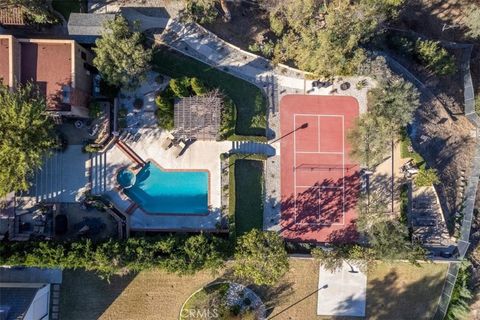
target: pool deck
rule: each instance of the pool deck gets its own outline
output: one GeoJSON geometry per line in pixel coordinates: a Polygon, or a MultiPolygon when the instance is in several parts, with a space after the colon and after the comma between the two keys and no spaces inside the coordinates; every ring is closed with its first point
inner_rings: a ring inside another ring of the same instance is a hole
{"type": "MultiPolygon", "coordinates": [[[[164,169],[193,170],[208,170],[210,174],[209,196],[210,200],[210,211],[208,215],[152,215],[145,213],[141,208],[137,208],[130,214],[130,229],[134,231],[188,231],[197,231],[201,230],[210,231],[216,230],[216,226],[221,220],[221,183],[220,154],[232,150],[232,142],[228,141],[219,142],[213,141],[197,141],[190,145],[180,157],[174,157],[172,149],[165,150],[160,146],[166,134],[160,130],[150,129],[140,129],[141,138],[136,142],[131,141],[126,144],[145,160],[152,159],[164,169]]],[[[110,197],[115,206],[125,212],[133,202],[126,197],[121,195],[116,189],[116,174],[120,168],[131,165],[132,161],[115,145],[106,152],[106,195],[110,197]]]]}

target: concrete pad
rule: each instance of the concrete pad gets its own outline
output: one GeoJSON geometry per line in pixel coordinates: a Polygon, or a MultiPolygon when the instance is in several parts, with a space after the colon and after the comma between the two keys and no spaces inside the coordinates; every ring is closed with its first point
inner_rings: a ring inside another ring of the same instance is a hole
{"type": "Polygon", "coordinates": [[[321,267],[319,273],[317,315],[336,316],[350,316],[365,317],[367,276],[354,265],[350,265],[344,261],[342,268],[334,272],[331,272],[321,267]]]}

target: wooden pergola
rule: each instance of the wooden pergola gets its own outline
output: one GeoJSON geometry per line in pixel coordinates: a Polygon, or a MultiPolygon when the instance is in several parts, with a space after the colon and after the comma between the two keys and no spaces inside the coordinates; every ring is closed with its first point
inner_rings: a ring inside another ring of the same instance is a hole
{"type": "Polygon", "coordinates": [[[185,97],[177,101],[174,106],[174,128],[175,136],[186,139],[207,140],[214,140],[218,139],[221,120],[222,97],[215,92],[212,92],[202,96],[185,97]]]}

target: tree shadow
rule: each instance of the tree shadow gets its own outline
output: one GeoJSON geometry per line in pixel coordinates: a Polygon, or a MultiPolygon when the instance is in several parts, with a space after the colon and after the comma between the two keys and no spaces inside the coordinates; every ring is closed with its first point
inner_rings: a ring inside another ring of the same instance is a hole
{"type": "Polygon", "coordinates": [[[110,282],[101,279],[95,273],[79,269],[75,270],[66,269],[63,273],[63,281],[61,286],[60,303],[60,318],[72,320],[99,319],[102,315],[124,291],[137,275],[135,272],[120,276],[116,275],[110,278],[110,282]]]}
{"type": "Polygon", "coordinates": [[[296,197],[291,195],[281,200],[281,206],[282,217],[281,222],[281,232],[288,234],[288,239],[295,241],[305,241],[305,233],[319,232],[341,223],[347,224],[347,226],[332,233],[331,238],[338,242],[352,242],[356,240],[358,236],[354,226],[344,217],[344,213],[348,214],[352,210],[357,206],[360,188],[360,173],[355,170],[352,174],[338,179],[325,179],[316,183],[302,191],[297,193],[296,197]]]}

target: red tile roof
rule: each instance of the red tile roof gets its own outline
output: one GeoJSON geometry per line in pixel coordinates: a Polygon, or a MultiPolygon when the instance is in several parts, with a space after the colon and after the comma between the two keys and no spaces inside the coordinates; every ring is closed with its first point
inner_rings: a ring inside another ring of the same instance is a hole
{"type": "Polygon", "coordinates": [[[9,7],[0,9],[0,24],[9,25],[23,25],[25,24],[24,17],[24,10],[20,7],[16,6],[13,6],[9,7]]]}
{"type": "Polygon", "coordinates": [[[9,61],[9,39],[7,38],[1,38],[0,41],[0,78],[2,79],[1,83],[4,85],[9,85],[10,72],[9,61]]]}

